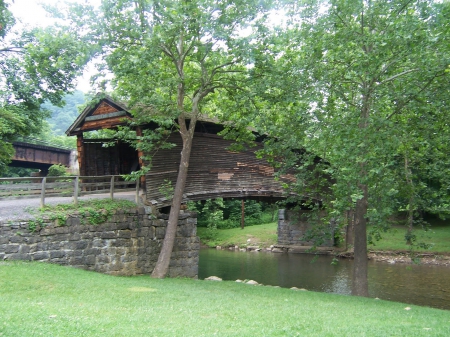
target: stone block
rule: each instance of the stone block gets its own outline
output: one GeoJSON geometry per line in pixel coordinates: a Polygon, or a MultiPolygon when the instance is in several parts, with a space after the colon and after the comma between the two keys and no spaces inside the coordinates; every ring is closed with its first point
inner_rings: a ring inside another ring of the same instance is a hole
{"type": "Polygon", "coordinates": [[[61,250],[57,250],[59,251],[50,251],[50,259],[58,259],[66,257],[66,252],[61,250]]]}
{"type": "Polygon", "coordinates": [[[164,227],[168,224],[167,223],[166,221],[161,219],[156,219],[158,220],[153,220],[153,226],[158,227],[164,227]]]}
{"type": "Polygon", "coordinates": [[[5,254],[7,254],[18,253],[19,249],[20,246],[17,244],[7,244],[9,245],[5,245],[3,250],[5,254]]]}
{"type": "Polygon", "coordinates": [[[91,232],[83,232],[85,233],[80,233],[81,237],[81,239],[85,240],[89,240],[94,238],[94,234],[91,232]]]}
{"type": "Polygon", "coordinates": [[[0,245],[6,244],[9,243],[9,237],[4,236],[0,236],[0,245]]]}
{"type": "Polygon", "coordinates": [[[95,238],[91,241],[86,241],[88,245],[87,248],[104,248],[108,246],[109,242],[109,240],[105,239],[95,238]]]}
{"type": "Polygon", "coordinates": [[[24,242],[24,238],[19,235],[14,235],[9,238],[10,243],[19,243],[19,244],[24,242]]]}
{"type": "Polygon", "coordinates": [[[121,223],[116,223],[114,227],[114,229],[120,230],[124,230],[129,229],[129,223],[127,222],[119,222],[121,223]]]}
{"type": "Polygon", "coordinates": [[[57,234],[68,234],[69,232],[69,228],[65,226],[61,227],[58,227],[54,229],[54,233],[57,234]]]}
{"type": "Polygon", "coordinates": [[[105,264],[109,264],[111,262],[111,258],[107,255],[101,255],[97,256],[97,263],[105,264]]]}
{"type": "Polygon", "coordinates": [[[195,225],[196,227],[197,223],[197,218],[188,218],[187,220],[187,224],[190,225],[195,225]]]}
{"type": "Polygon", "coordinates": [[[84,250],[84,254],[85,256],[90,255],[99,255],[101,252],[102,251],[98,248],[89,248],[84,250]]]}
{"type": "Polygon", "coordinates": [[[124,247],[128,247],[130,245],[130,241],[129,239],[119,238],[120,239],[113,240],[110,242],[110,246],[113,247],[118,247],[116,248],[124,247]]]}
{"type": "Polygon", "coordinates": [[[164,227],[156,227],[156,231],[155,236],[156,239],[164,239],[165,235],[166,228],[164,227]]]}
{"type": "MultiPolygon", "coordinates": [[[[140,228],[136,229],[137,236],[140,237],[149,237],[152,231],[151,228],[147,227],[143,227],[145,228],[140,228]]],[[[154,232],[154,228],[153,226],[153,230],[154,232]]]]}
{"type": "Polygon", "coordinates": [[[42,228],[39,232],[40,235],[43,236],[50,236],[55,235],[54,230],[54,228],[50,227],[44,227],[46,228],[42,228]]]}
{"type": "Polygon", "coordinates": [[[49,242],[48,244],[48,248],[46,249],[51,250],[59,250],[62,246],[61,242],[49,242]]]}
{"type": "Polygon", "coordinates": [[[104,232],[100,234],[100,237],[103,239],[114,239],[118,236],[117,235],[114,231],[106,231],[108,232],[104,232]]]}
{"type": "Polygon", "coordinates": [[[123,238],[130,239],[131,237],[131,231],[129,230],[119,230],[118,232],[118,236],[119,238],[123,238]]]}
{"type": "Polygon", "coordinates": [[[71,216],[66,220],[66,224],[69,228],[73,227],[78,226],[81,224],[81,221],[79,217],[73,217],[71,216]]]}
{"type": "Polygon", "coordinates": [[[29,245],[25,244],[26,245],[21,245],[19,249],[19,253],[22,254],[26,254],[30,253],[31,247],[29,245]]]}
{"type": "Polygon", "coordinates": [[[152,226],[153,222],[153,221],[148,219],[144,219],[140,221],[140,226],[143,227],[147,227],[152,226]]]}
{"type": "Polygon", "coordinates": [[[73,266],[80,266],[84,265],[85,258],[80,256],[75,256],[77,257],[71,257],[69,260],[69,264],[73,266]]]}
{"type": "Polygon", "coordinates": [[[74,233],[70,235],[69,234],[68,239],[70,241],[77,241],[81,239],[81,235],[78,233],[74,233]]]}
{"type": "Polygon", "coordinates": [[[50,256],[48,252],[37,252],[33,254],[32,255],[32,259],[38,261],[42,260],[46,260],[49,259],[50,256]]]}
{"type": "Polygon", "coordinates": [[[83,250],[87,248],[88,246],[88,242],[84,240],[80,240],[80,241],[73,242],[69,247],[74,250],[83,250]]]}
{"type": "Polygon", "coordinates": [[[96,261],[96,257],[93,255],[87,255],[89,256],[85,256],[83,260],[84,260],[84,264],[88,265],[87,266],[91,265],[95,265],[96,261]]]}
{"type": "Polygon", "coordinates": [[[29,254],[25,254],[15,253],[13,254],[9,254],[11,255],[7,256],[7,260],[18,260],[29,261],[31,260],[31,256],[29,254]]]}

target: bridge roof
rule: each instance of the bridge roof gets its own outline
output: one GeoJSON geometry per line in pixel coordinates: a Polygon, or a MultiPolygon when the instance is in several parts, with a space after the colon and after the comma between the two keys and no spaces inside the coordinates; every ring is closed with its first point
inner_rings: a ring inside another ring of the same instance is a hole
{"type": "Polygon", "coordinates": [[[116,126],[126,124],[126,119],[130,120],[132,116],[129,112],[126,104],[113,100],[110,96],[98,94],[96,98],[86,107],[65,133],[69,136],[80,134],[87,131],[109,128],[113,128],[116,126]]]}
{"type": "MultiPolygon", "coordinates": [[[[124,125],[133,118],[132,114],[130,112],[131,110],[126,103],[115,100],[108,95],[98,94],[92,101],[82,112],[68,129],[65,133],[69,136],[81,134],[84,132],[102,129],[109,129],[120,125],[124,125]]],[[[224,125],[228,123],[221,121],[217,118],[202,114],[198,119],[199,122],[210,125],[217,124],[224,125]]],[[[145,112],[149,112],[156,115],[157,113],[153,111],[151,107],[137,105],[135,108],[145,112]]]]}

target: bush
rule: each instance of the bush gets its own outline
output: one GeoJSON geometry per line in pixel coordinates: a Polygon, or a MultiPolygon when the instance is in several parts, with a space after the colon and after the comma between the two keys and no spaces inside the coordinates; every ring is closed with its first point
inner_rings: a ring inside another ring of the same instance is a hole
{"type": "Polygon", "coordinates": [[[67,175],[66,171],[66,167],[60,164],[51,165],[48,171],[48,176],[58,177],[61,176],[65,176],[67,175]]]}

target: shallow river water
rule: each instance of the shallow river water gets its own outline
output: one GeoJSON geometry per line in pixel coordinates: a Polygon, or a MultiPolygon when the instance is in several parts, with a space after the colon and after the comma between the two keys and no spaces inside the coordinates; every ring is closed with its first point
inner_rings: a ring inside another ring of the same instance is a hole
{"type": "MultiPolygon", "coordinates": [[[[304,288],[308,290],[349,295],[351,287],[351,271],[353,261],[348,259],[340,259],[337,265],[331,265],[332,257],[301,254],[286,254],[258,252],[245,252],[209,249],[202,249],[200,253],[199,268],[199,278],[201,279],[211,276],[218,276],[225,280],[251,279],[263,284],[276,286],[304,288]]],[[[442,266],[395,264],[369,261],[369,292],[371,297],[450,310],[450,267],[442,266]]]]}

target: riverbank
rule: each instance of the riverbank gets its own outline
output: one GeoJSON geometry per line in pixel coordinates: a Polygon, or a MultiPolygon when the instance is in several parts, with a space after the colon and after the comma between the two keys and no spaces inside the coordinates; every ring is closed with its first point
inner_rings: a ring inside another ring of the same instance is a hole
{"type": "MultiPolygon", "coordinates": [[[[427,249],[416,247],[412,250],[405,244],[404,237],[404,228],[400,227],[395,227],[390,231],[383,234],[383,239],[376,242],[376,245],[369,245],[368,258],[375,261],[392,264],[397,263],[411,264],[416,263],[431,265],[435,265],[450,266],[450,226],[446,223],[437,220],[428,231],[418,230],[416,232],[418,240],[428,242],[429,248],[427,249]]],[[[353,258],[353,253],[351,250],[347,251],[338,247],[326,248],[319,248],[313,252],[308,249],[311,247],[289,247],[277,245],[277,222],[272,223],[245,227],[244,229],[239,228],[218,230],[215,231],[214,237],[209,237],[208,232],[206,228],[198,227],[198,234],[204,247],[220,249],[228,249],[246,251],[261,251],[277,253],[285,252],[298,253],[326,254],[344,258],[353,258]]]]}
{"type": "Polygon", "coordinates": [[[3,318],[0,327],[0,335],[9,336],[107,336],[292,336],[450,336],[449,311],[380,300],[264,286],[256,286],[230,281],[217,282],[187,279],[152,279],[147,276],[123,277],[112,276],[66,267],[41,263],[1,262],[0,267],[0,314],[3,318]]]}

